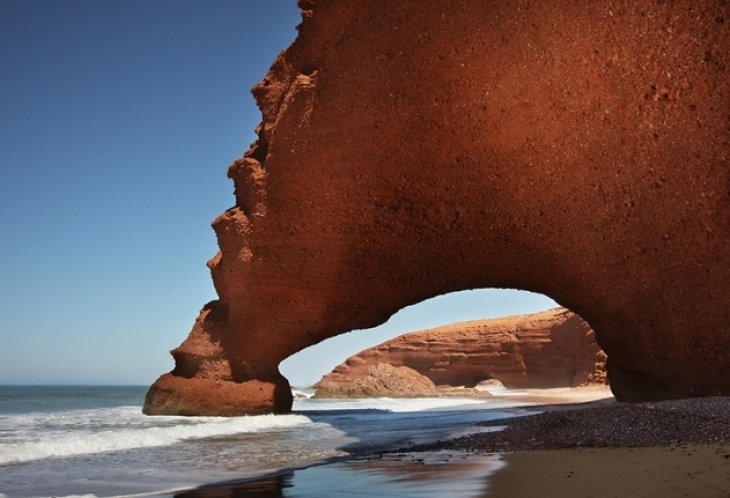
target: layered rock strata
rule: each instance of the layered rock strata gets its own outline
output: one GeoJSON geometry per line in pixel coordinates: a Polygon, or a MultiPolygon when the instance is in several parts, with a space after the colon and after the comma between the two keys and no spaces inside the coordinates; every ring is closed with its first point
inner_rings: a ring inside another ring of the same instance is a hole
{"type": "Polygon", "coordinates": [[[596,342],[593,330],[578,316],[562,307],[540,313],[458,323],[427,330],[408,333],[352,356],[320,380],[315,386],[319,389],[330,390],[350,383],[366,374],[373,365],[385,363],[398,367],[408,367],[427,377],[437,385],[474,387],[485,380],[497,379],[507,388],[544,388],[575,387],[588,384],[605,384],[605,355],[596,342]]]}
{"type": "Polygon", "coordinates": [[[613,391],[620,401],[730,394],[730,250],[730,5],[723,0],[618,0],[608,3],[589,0],[431,0],[300,0],[303,18],[296,41],[278,57],[265,79],[252,90],[263,115],[256,143],[227,172],[235,185],[236,203],[213,223],[221,251],[209,263],[219,299],[205,306],[188,339],[172,353],[177,366],[153,385],[146,399],[145,413],[238,414],[288,410],[292,400],[287,381],[277,372],[280,360],[336,334],[381,324],[400,308],[452,291],[487,287],[524,289],[546,294],[588,320],[609,360],[607,368],[613,391]]]}

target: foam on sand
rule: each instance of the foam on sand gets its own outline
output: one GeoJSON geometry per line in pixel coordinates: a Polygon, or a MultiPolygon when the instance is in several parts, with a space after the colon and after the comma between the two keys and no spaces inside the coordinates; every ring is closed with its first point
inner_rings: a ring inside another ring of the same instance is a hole
{"type": "Polygon", "coordinates": [[[344,399],[336,399],[324,398],[320,399],[312,398],[294,401],[293,411],[320,410],[361,410],[365,409],[380,410],[398,413],[449,409],[471,405],[476,406],[485,404],[483,399],[475,398],[471,399],[466,398],[386,398],[344,399]]]}

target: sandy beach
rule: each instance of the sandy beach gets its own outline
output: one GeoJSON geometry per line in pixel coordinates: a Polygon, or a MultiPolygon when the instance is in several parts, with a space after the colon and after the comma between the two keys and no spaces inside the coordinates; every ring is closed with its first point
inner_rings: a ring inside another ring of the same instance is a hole
{"type": "Polygon", "coordinates": [[[490,478],[486,498],[520,497],[584,497],[603,498],[626,497],[656,498],[679,497],[709,498],[730,496],[730,445],[683,445],[666,447],[567,449],[557,450],[525,451],[504,455],[505,466],[490,478]]]}
{"type": "Polygon", "coordinates": [[[649,403],[627,404],[617,403],[610,396],[601,396],[601,387],[563,391],[555,390],[525,396],[526,400],[550,403],[534,409],[541,414],[505,422],[506,427],[503,431],[477,434],[438,447],[459,448],[466,451],[501,453],[505,465],[489,477],[485,497],[493,498],[520,497],[589,497],[598,498],[621,497],[688,497],[705,498],[730,496],[730,398],[705,398],[649,403]]]}
{"type": "Polygon", "coordinates": [[[451,496],[483,498],[560,497],[634,497],[651,498],[682,497],[709,498],[730,496],[730,398],[712,398],[631,404],[617,403],[607,388],[588,388],[501,392],[500,397],[534,403],[525,416],[482,423],[469,435],[432,444],[410,447],[401,451],[366,456],[288,472],[262,480],[183,492],[175,496],[190,498],[217,498],[237,496],[274,498],[333,497],[361,496],[437,498],[451,496]]]}
{"type": "Polygon", "coordinates": [[[248,483],[182,492],[173,496],[180,498],[223,498],[244,496],[248,498],[359,497],[393,497],[432,498],[452,497],[505,498],[562,498],[569,497],[616,498],[620,497],[663,498],[683,497],[702,498],[727,498],[730,494],[730,445],[685,445],[676,447],[608,448],[526,451],[499,456],[468,453],[407,453],[386,455],[379,459],[348,461],[311,468],[248,483]]]}

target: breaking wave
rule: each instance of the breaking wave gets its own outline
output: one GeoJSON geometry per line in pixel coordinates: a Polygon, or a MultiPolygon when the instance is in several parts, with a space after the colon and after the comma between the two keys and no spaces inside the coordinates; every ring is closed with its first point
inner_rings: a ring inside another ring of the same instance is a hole
{"type": "Polygon", "coordinates": [[[141,414],[139,407],[121,407],[110,409],[85,410],[55,413],[34,413],[23,415],[0,416],[0,464],[16,463],[53,457],[64,457],[141,448],[171,445],[184,440],[228,436],[245,433],[284,430],[313,423],[308,417],[301,415],[266,415],[230,418],[214,417],[147,417],[141,414]]]}

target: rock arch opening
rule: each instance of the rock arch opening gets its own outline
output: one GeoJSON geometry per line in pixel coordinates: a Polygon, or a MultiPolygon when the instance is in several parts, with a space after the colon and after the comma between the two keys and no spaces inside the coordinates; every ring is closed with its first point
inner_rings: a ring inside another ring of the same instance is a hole
{"type": "Polygon", "coordinates": [[[311,364],[328,371],[315,385],[319,397],[358,397],[370,395],[396,396],[411,395],[406,386],[396,385],[396,391],[374,389],[373,369],[383,364],[395,367],[406,367],[427,378],[443,391],[453,388],[475,388],[481,381],[496,380],[508,388],[554,388],[606,383],[605,368],[606,356],[596,342],[594,332],[582,318],[542,295],[520,291],[488,289],[489,290],[459,292],[431,299],[395,314],[385,325],[359,333],[365,335],[358,345],[345,334],[311,347],[282,364],[281,371],[292,381],[311,364]],[[366,391],[357,387],[369,385],[366,391]],[[387,340],[374,344],[385,336],[387,340]]]}
{"type": "Polygon", "coordinates": [[[346,359],[368,349],[387,342],[405,334],[447,326],[457,323],[475,321],[519,315],[525,315],[560,307],[555,301],[541,294],[511,289],[478,289],[474,290],[454,292],[428,299],[403,308],[390,317],[386,322],[369,329],[354,330],[327,339],[304,349],[283,360],[280,366],[280,370],[293,386],[306,387],[313,385],[346,359]]]}

